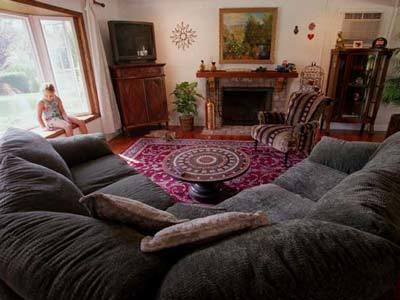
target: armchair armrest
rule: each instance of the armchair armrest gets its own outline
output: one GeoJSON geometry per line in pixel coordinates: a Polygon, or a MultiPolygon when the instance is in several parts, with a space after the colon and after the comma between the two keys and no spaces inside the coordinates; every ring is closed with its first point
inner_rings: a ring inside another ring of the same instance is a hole
{"type": "Polygon", "coordinates": [[[394,289],[397,281],[400,258],[400,251],[399,247],[383,238],[342,225],[320,221],[303,219],[291,221],[261,228],[233,237],[199,250],[185,257],[173,266],[165,278],[160,293],[160,300],[206,299],[210,300],[225,299],[289,299],[296,300],[313,299],[336,300],[341,299],[364,300],[374,300],[394,289]]]}
{"type": "Polygon", "coordinates": [[[285,123],[286,115],[285,113],[273,112],[265,111],[261,111],[259,112],[258,113],[258,120],[260,125],[267,124],[283,124],[285,123]]]}
{"type": "Polygon", "coordinates": [[[105,135],[96,133],[98,134],[90,134],[67,137],[57,138],[48,140],[50,143],[66,162],[69,167],[70,167],[92,160],[108,155],[113,154],[111,149],[106,141],[105,135]]]}
{"type": "Polygon", "coordinates": [[[348,174],[355,172],[363,168],[365,164],[369,161],[371,155],[375,152],[379,145],[379,143],[363,142],[351,142],[327,137],[323,137],[321,141],[315,146],[309,157],[310,160],[327,166],[348,174]]]}

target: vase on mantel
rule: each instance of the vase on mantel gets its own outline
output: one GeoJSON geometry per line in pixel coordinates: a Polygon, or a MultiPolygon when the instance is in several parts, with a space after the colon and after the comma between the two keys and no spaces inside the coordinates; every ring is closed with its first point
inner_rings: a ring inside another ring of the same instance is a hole
{"type": "Polygon", "coordinates": [[[210,100],[208,100],[206,105],[207,121],[206,126],[208,130],[214,130],[216,127],[216,122],[215,107],[214,103],[210,100]]]}

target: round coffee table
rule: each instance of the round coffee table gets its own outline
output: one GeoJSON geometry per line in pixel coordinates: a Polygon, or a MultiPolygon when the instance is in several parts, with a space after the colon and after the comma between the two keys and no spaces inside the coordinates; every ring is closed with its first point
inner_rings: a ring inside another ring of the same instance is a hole
{"type": "Polygon", "coordinates": [[[224,181],[230,180],[240,176],[246,172],[250,166],[250,158],[247,154],[240,150],[224,146],[208,146],[198,145],[196,146],[190,146],[182,148],[171,153],[166,157],[163,163],[163,170],[168,174],[176,179],[191,183],[189,194],[191,198],[201,202],[209,202],[218,198],[220,191],[220,184],[224,181]]]}

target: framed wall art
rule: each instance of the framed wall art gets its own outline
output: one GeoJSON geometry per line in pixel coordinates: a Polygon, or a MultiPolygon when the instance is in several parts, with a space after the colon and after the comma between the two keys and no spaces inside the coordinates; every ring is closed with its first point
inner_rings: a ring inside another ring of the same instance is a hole
{"type": "Polygon", "coordinates": [[[274,63],[274,56],[276,33],[276,29],[278,8],[226,8],[220,10],[220,63],[223,64],[270,64],[274,63]]]}

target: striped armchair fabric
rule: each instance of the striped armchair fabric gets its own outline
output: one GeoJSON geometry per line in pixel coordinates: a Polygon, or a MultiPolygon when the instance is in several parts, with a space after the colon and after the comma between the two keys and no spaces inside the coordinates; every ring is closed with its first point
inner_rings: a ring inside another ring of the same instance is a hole
{"type": "Polygon", "coordinates": [[[270,146],[284,153],[285,153],[285,166],[290,151],[302,151],[308,153],[312,150],[315,140],[315,135],[319,126],[319,120],[326,107],[330,103],[330,99],[321,94],[314,92],[294,92],[290,98],[287,113],[265,112],[259,112],[258,117],[260,124],[252,127],[252,136],[255,141],[255,149],[259,143],[270,146]]]}

